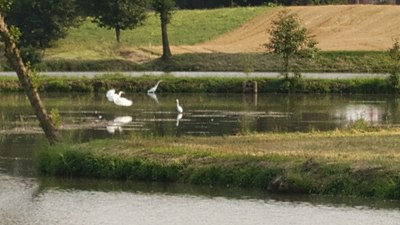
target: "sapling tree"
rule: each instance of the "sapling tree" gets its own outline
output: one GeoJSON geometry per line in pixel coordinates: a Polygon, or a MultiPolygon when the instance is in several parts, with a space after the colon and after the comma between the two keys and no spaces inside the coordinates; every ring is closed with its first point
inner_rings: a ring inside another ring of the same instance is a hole
{"type": "Polygon", "coordinates": [[[395,39],[393,44],[391,48],[389,48],[388,53],[389,57],[391,58],[392,64],[390,71],[389,81],[391,85],[395,92],[399,92],[400,90],[400,46],[399,39],[395,39]]]}
{"type": "Polygon", "coordinates": [[[278,55],[282,58],[283,62],[283,68],[282,72],[286,80],[287,79],[291,70],[290,63],[290,59],[295,56],[304,55],[311,55],[315,53],[318,49],[316,48],[317,42],[314,37],[310,35],[306,28],[302,27],[300,21],[299,17],[295,14],[291,14],[287,11],[282,11],[276,20],[272,21],[272,25],[269,29],[268,32],[270,36],[270,40],[264,45],[269,53],[274,53],[278,55]]]}

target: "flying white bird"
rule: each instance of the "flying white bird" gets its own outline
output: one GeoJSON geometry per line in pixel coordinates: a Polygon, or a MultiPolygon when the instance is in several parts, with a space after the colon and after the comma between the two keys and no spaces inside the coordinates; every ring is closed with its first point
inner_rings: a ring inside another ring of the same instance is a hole
{"type": "Polygon", "coordinates": [[[176,105],[177,103],[176,108],[178,113],[183,113],[183,108],[179,105],[179,101],[180,100],[176,99],[176,105]]]}
{"type": "Polygon", "coordinates": [[[155,93],[160,83],[161,82],[163,81],[159,80],[156,84],[156,85],[151,88],[146,92],[148,93],[155,93]]]}

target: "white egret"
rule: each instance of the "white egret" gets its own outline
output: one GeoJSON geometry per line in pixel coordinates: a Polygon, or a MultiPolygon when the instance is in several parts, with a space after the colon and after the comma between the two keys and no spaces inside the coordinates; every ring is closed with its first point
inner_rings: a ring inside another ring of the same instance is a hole
{"type": "Polygon", "coordinates": [[[111,90],[107,91],[106,96],[109,101],[113,102],[117,105],[122,106],[130,106],[132,105],[132,101],[126,98],[120,96],[125,92],[121,91],[117,94],[115,90],[116,89],[109,89],[111,90]]]}
{"type": "Polygon", "coordinates": [[[160,83],[161,82],[163,81],[159,80],[156,84],[156,85],[151,88],[146,92],[148,93],[155,93],[160,83]]]}
{"type": "Polygon", "coordinates": [[[113,101],[116,105],[123,106],[131,106],[133,102],[130,100],[124,97],[121,97],[121,93],[122,94],[125,92],[121,91],[117,94],[114,94],[113,101]]]}
{"type": "Polygon", "coordinates": [[[106,95],[107,99],[111,102],[113,102],[114,98],[114,96],[116,93],[115,94],[115,89],[111,89],[107,91],[106,95]]]}
{"type": "Polygon", "coordinates": [[[176,108],[178,113],[183,113],[183,108],[179,105],[179,101],[177,98],[176,100],[176,108]]]}

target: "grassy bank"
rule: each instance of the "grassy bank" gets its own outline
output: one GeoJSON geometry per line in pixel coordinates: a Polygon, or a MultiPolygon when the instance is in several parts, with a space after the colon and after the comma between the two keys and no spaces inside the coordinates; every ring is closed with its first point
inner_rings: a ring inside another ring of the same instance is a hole
{"type": "MultiPolygon", "coordinates": [[[[112,30],[98,27],[88,19],[78,28],[71,29],[68,36],[63,40],[58,41],[54,47],[46,51],[45,59],[82,59],[91,60],[124,58],[123,52],[128,50],[132,47],[144,47],[161,46],[161,42],[160,19],[153,13],[149,13],[148,17],[144,24],[132,30],[122,31],[121,36],[122,42],[118,45],[115,39],[115,32],[112,30]]],[[[178,10],[174,13],[170,24],[168,27],[168,36],[171,45],[190,45],[210,40],[222,34],[230,31],[240,26],[256,16],[269,9],[265,7],[238,7],[236,8],[213,9],[207,10],[178,10]]]]}
{"type": "MultiPolygon", "coordinates": [[[[206,54],[194,53],[188,54],[174,55],[171,60],[167,62],[157,59],[141,64],[122,59],[103,59],[93,60],[87,58],[81,59],[59,59],[57,60],[49,59],[39,66],[40,71],[130,71],[134,70],[145,71],[237,71],[241,72],[246,71],[281,71],[282,60],[275,55],[259,53],[226,54],[220,53],[206,54]]],[[[348,72],[371,73],[371,72],[384,73],[388,72],[390,67],[390,59],[386,52],[380,51],[341,51],[329,52],[321,52],[313,59],[298,58],[292,60],[293,69],[303,72],[348,72]]]]}
{"type": "MultiPolygon", "coordinates": [[[[39,92],[105,92],[111,88],[115,88],[129,93],[145,92],[156,83],[157,79],[162,79],[163,83],[159,87],[158,92],[173,93],[243,93],[243,82],[249,79],[257,81],[259,93],[285,93],[289,92],[296,93],[359,93],[374,94],[395,93],[395,90],[392,88],[387,79],[344,79],[340,80],[336,79],[305,79],[284,81],[286,80],[276,78],[272,79],[260,78],[221,78],[215,77],[193,78],[178,78],[167,74],[160,77],[147,76],[139,77],[131,77],[115,74],[111,74],[93,78],[53,77],[41,77],[37,80],[39,92]]],[[[17,79],[9,77],[0,77],[0,91],[7,92],[17,92],[22,90],[17,79]]]]}
{"type": "Polygon", "coordinates": [[[87,177],[113,179],[150,181],[173,182],[216,186],[224,186],[230,188],[249,188],[275,192],[373,197],[395,199],[400,199],[400,151],[398,140],[400,129],[363,131],[345,131],[321,132],[316,133],[258,134],[242,136],[214,137],[153,137],[140,137],[136,136],[123,140],[101,140],[84,144],[55,146],[41,152],[38,156],[38,167],[40,174],[48,176],[87,177]]]}

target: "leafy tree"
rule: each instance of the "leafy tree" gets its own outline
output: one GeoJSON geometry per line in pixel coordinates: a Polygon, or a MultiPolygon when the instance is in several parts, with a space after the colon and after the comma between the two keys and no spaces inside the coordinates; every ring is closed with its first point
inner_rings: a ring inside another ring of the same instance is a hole
{"type": "Polygon", "coordinates": [[[8,24],[18,27],[21,33],[19,41],[17,44],[21,51],[24,61],[30,61],[31,63],[35,63],[39,61],[44,49],[52,46],[56,40],[63,38],[67,35],[68,28],[69,28],[78,24],[77,8],[74,0],[14,0],[6,15],[6,20],[8,24]]]}
{"type": "Polygon", "coordinates": [[[270,41],[264,45],[268,50],[268,52],[274,53],[279,55],[283,60],[283,73],[286,79],[288,78],[290,70],[290,58],[297,55],[311,55],[317,51],[316,45],[317,43],[313,37],[309,35],[307,29],[302,27],[299,19],[296,14],[289,14],[288,11],[284,11],[279,14],[278,19],[274,20],[271,27],[268,32],[270,35],[270,41]]]}
{"type": "Polygon", "coordinates": [[[34,74],[24,63],[20,55],[16,42],[18,40],[20,32],[14,27],[9,28],[4,18],[4,12],[9,9],[10,5],[10,1],[6,0],[0,0],[0,36],[3,43],[4,54],[7,59],[9,63],[16,72],[20,83],[24,90],[39,121],[40,125],[44,132],[50,144],[55,144],[61,141],[61,137],[52,120],[46,111],[43,105],[40,97],[36,89],[34,82],[34,74]]]}
{"type": "Polygon", "coordinates": [[[175,1],[173,0],[152,0],[151,2],[151,6],[160,17],[161,26],[162,40],[163,51],[162,58],[164,60],[168,60],[172,55],[170,50],[168,37],[167,30],[167,25],[170,23],[175,6],[175,1]]]}
{"type": "Polygon", "coordinates": [[[104,27],[110,29],[114,29],[116,37],[117,42],[120,42],[121,38],[121,30],[132,29],[142,24],[142,22],[146,19],[147,15],[148,1],[146,0],[80,0],[79,4],[84,8],[88,15],[94,17],[93,21],[99,25],[100,27],[104,27]]]}
{"type": "Polygon", "coordinates": [[[389,78],[390,85],[391,85],[395,92],[399,92],[400,90],[400,46],[399,39],[395,39],[393,44],[391,48],[389,48],[388,53],[389,57],[391,58],[392,64],[390,73],[389,78]]]}

